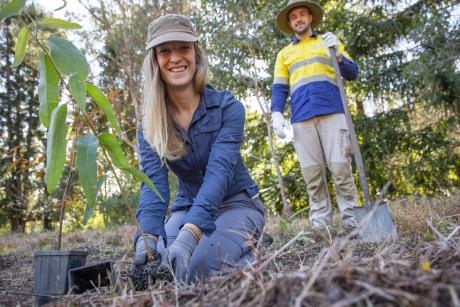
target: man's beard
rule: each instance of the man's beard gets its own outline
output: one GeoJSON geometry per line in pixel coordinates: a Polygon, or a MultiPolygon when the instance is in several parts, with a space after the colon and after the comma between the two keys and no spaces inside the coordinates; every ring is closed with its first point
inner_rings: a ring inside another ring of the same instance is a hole
{"type": "Polygon", "coordinates": [[[298,35],[301,36],[305,34],[310,32],[311,30],[311,26],[309,24],[305,24],[304,28],[300,31],[296,30],[293,31],[298,35]]]}

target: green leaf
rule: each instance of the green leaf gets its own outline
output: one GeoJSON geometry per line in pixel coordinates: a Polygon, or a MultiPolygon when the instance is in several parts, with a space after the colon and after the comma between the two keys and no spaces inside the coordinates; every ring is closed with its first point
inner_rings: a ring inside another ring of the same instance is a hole
{"type": "Polygon", "coordinates": [[[281,233],[282,232],[286,232],[288,228],[288,223],[285,219],[281,218],[279,221],[279,225],[281,233]]]}
{"type": "Polygon", "coordinates": [[[128,161],[123,153],[122,147],[114,136],[108,133],[104,133],[99,136],[99,142],[108,152],[112,162],[115,166],[123,171],[123,172],[128,173],[134,176],[146,184],[151,190],[155,192],[162,201],[164,201],[162,196],[148,177],[142,172],[134,168],[130,167],[128,161]]]}
{"type": "Polygon", "coordinates": [[[14,0],[10,2],[3,7],[0,12],[0,21],[3,19],[5,19],[16,15],[24,6],[26,1],[24,0],[14,0]]]}
{"type": "Polygon", "coordinates": [[[87,205],[85,213],[84,223],[85,225],[90,216],[90,211],[92,214],[96,202],[97,184],[98,183],[97,176],[97,165],[96,160],[98,144],[98,140],[97,137],[91,134],[87,134],[80,137],[77,142],[77,153],[76,162],[79,174],[80,181],[87,200],[87,205]]]}
{"type": "Polygon", "coordinates": [[[40,25],[50,26],[51,27],[63,29],[79,29],[82,27],[77,23],[73,23],[62,19],[56,18],[46,18],[41,20],[37,23],[40,25]]]}
{"type": "Polygon", "coordinates": [[[89,67],[86,59],[79,49],[76,48],[72,43],[65,39],[57,37],[49,37],[47,40],[49,46],[51,50],[51,58],[59,71],[68,76],[77,75],[82,82],[86,80],[88,76],[89,72],[89,67]]]}
{"type": "Polygon", "coordinates": [[[45,54],[41,53],[39,57],[39,64],[38,62],[40,77],[38,88],[39,100],[40,104],[39,111],[40,120],[44,126],[48,128],[50,124],[50,119],[52,111],[55,109],[60,99],[60,91],[59,86],[60,78],[58,73],[53,66],[50,58],[45,54]]]}
{"type": "MultiPolygon", "coordinates": [[[[88,220],[92,217],[94,212],[95,206],[89,206],[89,204],[87,204],[87,206],[85,209],[85,211],[83,220],[83,224],[87,225],[88,220]]],[[[97,200],[98,192],[102,186],[105,181],[107,177],[107,176],[103,175],[98,181],[96,189],[96,202],[97,200]]]]}
{"type": "Polygon", "coordinates": [[[98,87],[94,85],[90,84],[86,84],[86,89],[88,93],[94,101],[103,111],[106,116],[109,123],[110,127],[114,128],[117,134],[120,134],[121,132],[118,122],[114,113],[111,105],[108,99],[98,87]]]}
{"type": "Polygon", "coordinates": [[[102,175],[98,181],[97,187],[96,190],[96,202],[97,200],[99,195],[98,191],[99,192],[103,184],[107,178],[106,174],[105,176],[104,174],[103,177],[102,175]]]}
{"type": "Polygon", "coordinates": [[[151,190],[157,194],[162,201],[164,201],[163,197],[161,195],[147,175],[141,171],[135,168],[129,167],[127,168],[122,168],[121,170],[132,175],[146,184],[151,190]]]}
{"type": "Polygon", "coordinates": [[[104,133],[99,135],[99,141],[102,146],[106,149],[109,154],[109,155],[114,166],[121,169],[126,168],[130,167],[129,166],[128,160],[126,158],[123,153],[122,147],[114,136],[108,133],[104,133]]]}
{"type": "Polygon", "coordinates": [[[67,144],[66,139],[68,127],[66,123],[67,111],[67,104],[62,104],[55,109],[52,113],[50,127],[48,131],[46,155],[47,159],[46,166],[45,180],[49,194],[52,194],[55,190],[58,184],[63,171],[66,157],[66,148],[67,144]]]}
{"type": "Polygon", "coordinates": [[[69,80],[69,85],[70,91],[78,106],[85,114],[86,102],[86,93],[85,84],[81,81],[79,79],[77,75],[73,75],[69,80]]]}
{"type": "Polygon", "coordinates": [[[29,30],[27,26],[21,29],[18,35],[18,37],[15,50],[15,59],[13,65],[16,67],[20,65],[23,61],[25,54],[27,44],[29,35],[29,30]]]}

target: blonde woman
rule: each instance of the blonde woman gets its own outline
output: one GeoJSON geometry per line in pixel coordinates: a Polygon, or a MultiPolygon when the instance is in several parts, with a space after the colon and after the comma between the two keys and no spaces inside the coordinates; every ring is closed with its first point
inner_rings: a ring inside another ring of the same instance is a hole
{"type": "Polygon", "coordinates": [[[218,90],[208,85],[208,69],[206,56],[198,44],[198,37],[189,19],[181,15],[167,15],[158,18],[148,26],[147,55],[144,62],[143,112],[142,127],[138,132],[138,139],[142,170],[148,175],[163,197],[163,201],[145,185],[142,185],[140,199],[136,215],[140,225],[147,235],[147,247],[137,233],[135,237],[135,250],[134,265],[141,265],[147,262],[146,248],[159,251],[172,267],[178,282],[201,280],[220,271],[247,264],[254,256],[251,247],[261,234],[264,226],[264,210],[262,202],[257,198],[258,188],[250,176],[242,161],[240,150],[244,130],[245,112],[243,105],[228,92],[218,90]],[[178,191],[172,204],[171,215],[165,220],[169,200],[168,173],[170,169],[178,178],[178,191]]]}

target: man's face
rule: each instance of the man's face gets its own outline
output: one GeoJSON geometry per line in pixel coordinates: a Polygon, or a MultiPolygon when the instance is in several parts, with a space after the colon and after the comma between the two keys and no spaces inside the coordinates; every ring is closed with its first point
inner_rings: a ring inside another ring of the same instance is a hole
{"type": "Polygon", "coordinates": [[[291,28],[296,34],[303,34],[311,29],[310,25],[313,19],[313,17],[310,13],[308,9],[304,7],[298,7],[291,10],[288,15],[288,21],[291,28]]]}

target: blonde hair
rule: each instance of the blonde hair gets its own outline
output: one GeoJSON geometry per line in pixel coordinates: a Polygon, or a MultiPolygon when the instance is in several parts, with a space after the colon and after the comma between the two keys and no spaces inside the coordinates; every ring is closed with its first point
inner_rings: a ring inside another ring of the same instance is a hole
{"type": "MultiPolygon", "coordinates": [[[[142,72],[144,77],[143,84],[142,118],[144,137],[156,151],[162,161],[179,159],[186,154],[186,149],[174,126],[172,117],[167,102],[167,94],[165,84],[161,77],[159,67],[155,57],[154,48],[150,48],[144,60],[142,72]]],[[[194,43],[196,55],[196,69],[193,80],[195,92],[201,94],[204,90],[208,81],[208,64],[206,55],[198,44],[194,43]]]]}

